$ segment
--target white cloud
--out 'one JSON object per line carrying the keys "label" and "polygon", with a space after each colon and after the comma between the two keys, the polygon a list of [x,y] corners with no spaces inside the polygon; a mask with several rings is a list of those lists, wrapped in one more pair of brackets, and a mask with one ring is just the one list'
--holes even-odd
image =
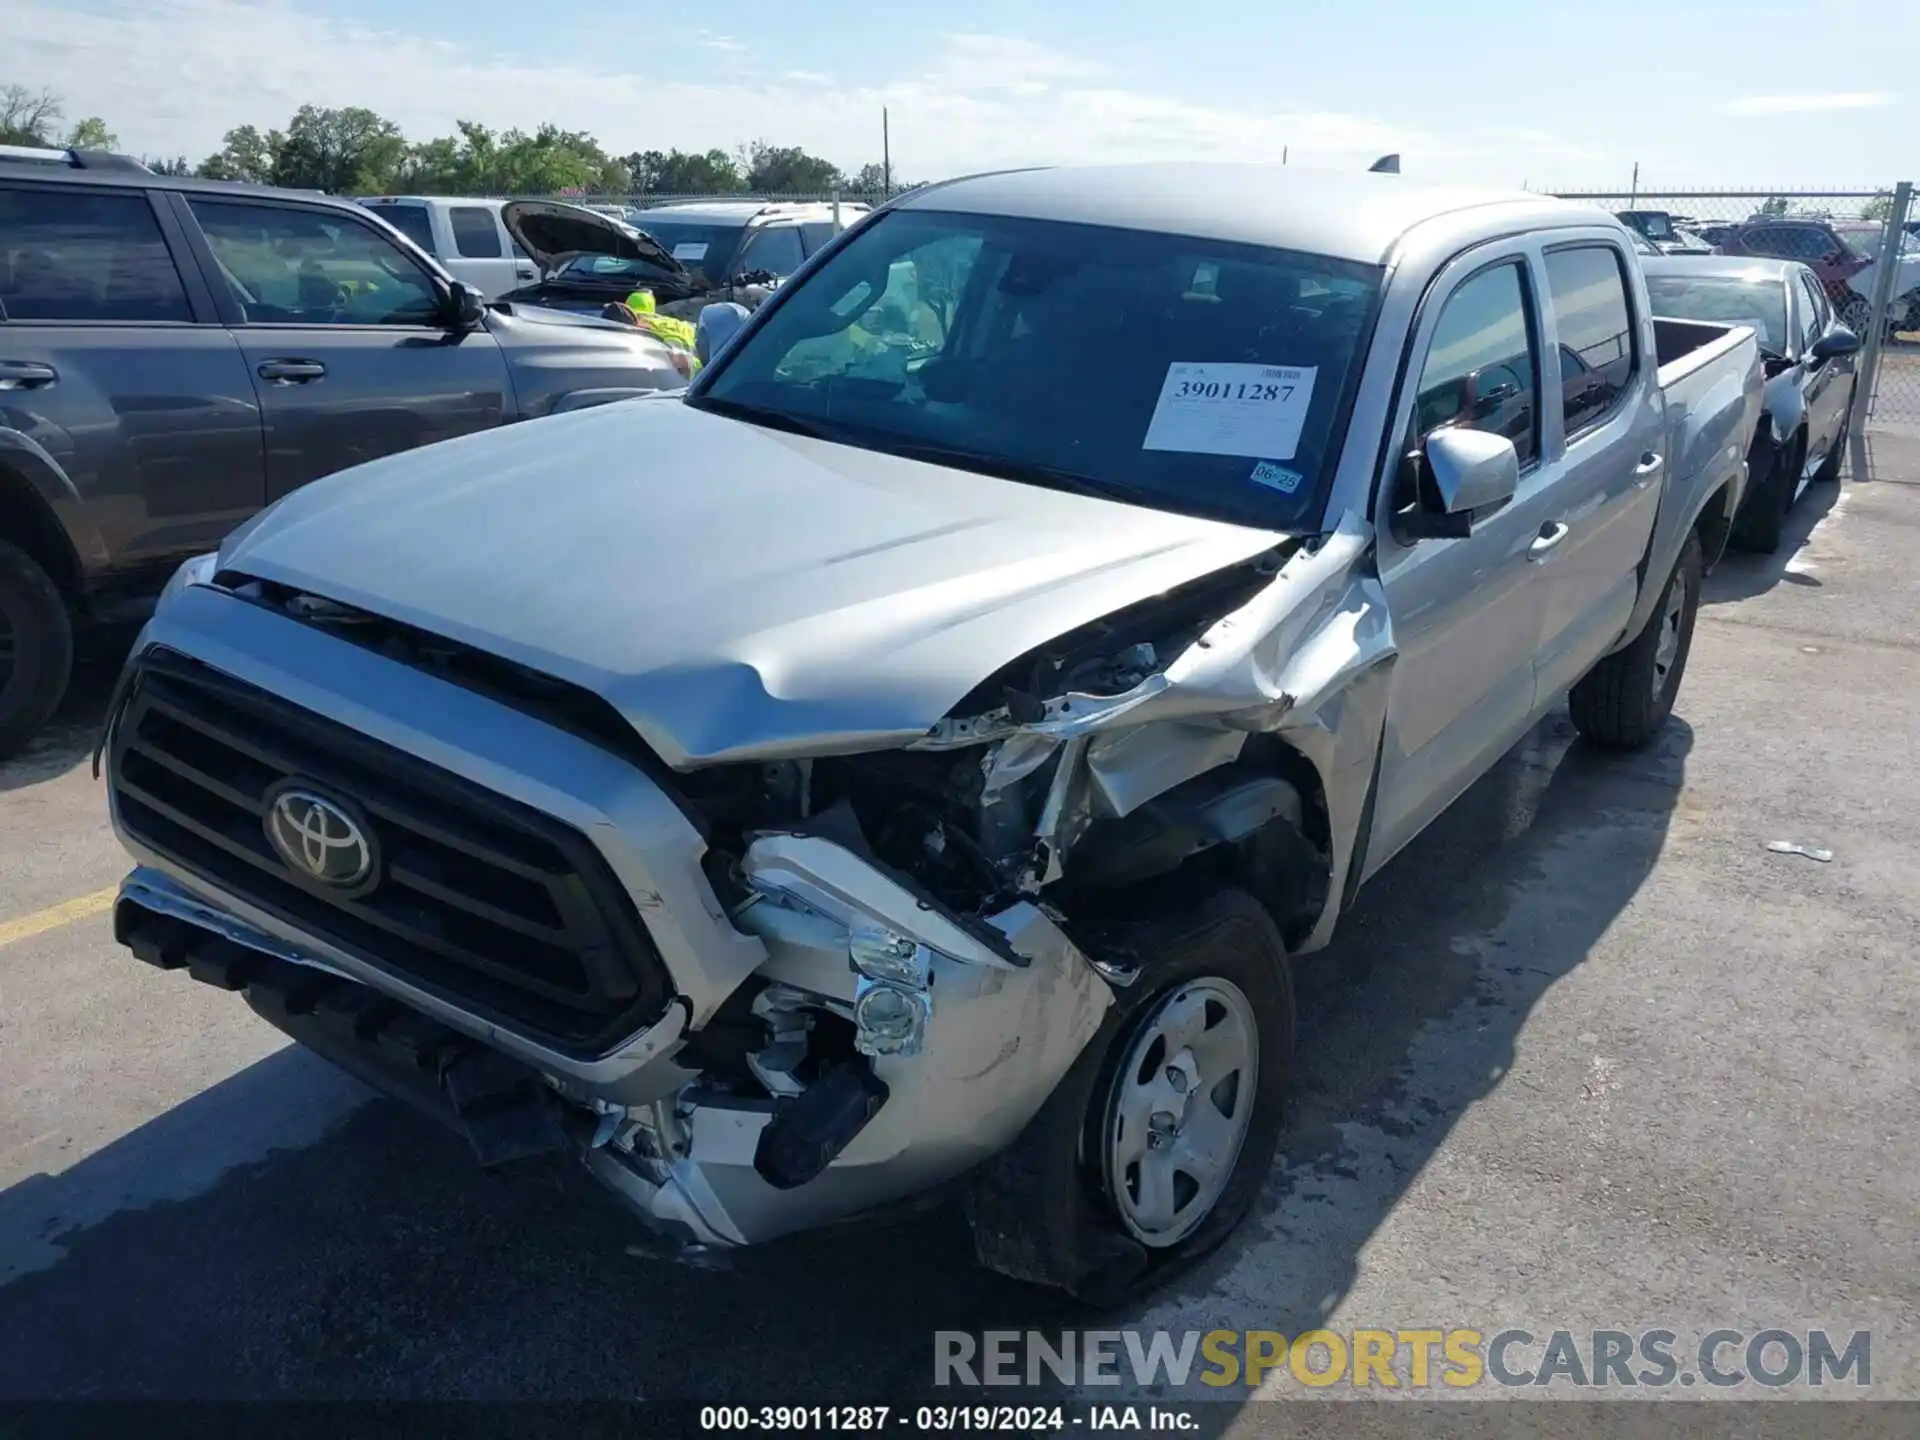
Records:
{"label": "white cloud", "polygon": [[746,47],[732,36],[702,32],[696,43],[701,49],[730,53],[740,53],[745,51]]}
{"label": "white cloud", "polygon": [[1885,107],[1894,103],[1895,96],[1882,92],[1832,92],[1746,97],[1728,101],[1721,108],[1725,113],[1733,115],[1773,115]]}
{"label": "white cloud", "polygon": [[1360,115],[1311,109],[1263,111],[1175,99],[1092,59],[1013,37],[961,32],[896,51],[930,55],[914,71],[852,85],[806,70],[759,78],[739,70],[733,37],[707,32],[683,40],[688,55],[712,51],[706,65],[665,59],[637,75],[616,58],[541,63],[403,30],[330,17],[294,0],[6,0],[6,68],[64,96],[69,115],[101,114],[132,150],[197,159],[217,148],[224,131],[238,125],[281,126],[299,105],[364,105],[394,120],[413,139],[449,133],[456,119],[530,128],[546,121],[593,133],[611,152],[672,147],[702,151],[761,136],[802,147],[851,169],[881,157],[880,108],[889,107],[895,173],[922,180],[1004,165],[1160,159],[1279,160],[1353,168],[1391,149],[1404,152],[1407,174],[1517,180],[1529,155],[1563,158],[1575,153],[1537,132],[1429,132]]}

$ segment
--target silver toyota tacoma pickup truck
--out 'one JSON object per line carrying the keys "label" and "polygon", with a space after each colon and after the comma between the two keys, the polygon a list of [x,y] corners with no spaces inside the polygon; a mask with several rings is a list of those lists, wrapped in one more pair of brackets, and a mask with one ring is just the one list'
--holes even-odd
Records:
{"label": "silver toyota tacoma pickup truck", "polygon": [[234,991],[297,1040],[463,1132],[484,1165],[568,1149],[637,1211],[660,1252],[708,1253],[957,1195],[988,1267],[1105,1302],[1163,1281],[1225,1238],[1274,1170],[1294,1048],[1291,964],[1324,945],[1358,888],[1570,691],[1573,723],[1599,747],[1644,746],[1666,722],[1686,663],[1701,586],[1738,506],[1763,377],[1751,330],[1654,319],[1628,233],[1611,215],[1536,196],[1424,187],[1390,175],[1180,166],[998,173],[913,191],[811,257],[686,392],[544,419],[361,465],[291,494],[178,573],[132,655],[103,737],[114,825],[137,861],[115,908],[115,933],[140,959]]}

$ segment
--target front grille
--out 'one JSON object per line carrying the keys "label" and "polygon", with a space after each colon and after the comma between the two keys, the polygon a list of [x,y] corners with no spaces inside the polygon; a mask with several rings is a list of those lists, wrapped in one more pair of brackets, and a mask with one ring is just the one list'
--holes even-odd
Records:
{"label": "front grille", "polygon": [[[171,651],[158,649],[141,658],[113,732],[109,776],[123,825],[136,840],[187,870],[305,931],[498,1024],[576,1054],[595,1054],[659,1017],[671,996],[665,968],[624,888],[586,837],[555,819]],[[266,837],[270,793],[291,783],[345,802],[363,815],[380,862],[374,880],[350,890],[336,888],[286,865]]]}

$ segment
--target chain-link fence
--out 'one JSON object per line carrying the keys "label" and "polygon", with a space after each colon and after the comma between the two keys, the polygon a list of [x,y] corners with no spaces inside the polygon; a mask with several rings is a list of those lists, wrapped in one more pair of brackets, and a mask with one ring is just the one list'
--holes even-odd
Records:
{"label": "chain-link fence", "polygon": [[1910,187],[1904,183],[1883,189],[1837,190],[1731,190],[1668,192],[1560,191],[1560,197],[1594,204],[1620,216],[1658,248],[1669,253],[1718,253],[1798,261],[1814,271],[1837,316],[1865,342],[1855,363],[1859,377],[1854,424],[1920,428],[1920,241],[1908,229],[1920,230],[1920,217],[1910,218]]}

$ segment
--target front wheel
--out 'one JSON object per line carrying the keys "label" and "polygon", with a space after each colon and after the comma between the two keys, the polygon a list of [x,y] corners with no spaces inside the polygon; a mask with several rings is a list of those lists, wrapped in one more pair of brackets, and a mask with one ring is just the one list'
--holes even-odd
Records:
{"label": "front wheel", "polygon": [[1192,1266],[1223,1242],[1251,1208],[1272,1166],[1291,1080],[1294,1004],[1285,946],[1267,910],[1243,890],[1220,887],[1138,921],[1120,922],[1089,943],[1089,950],[1138,971],[1138,980],[1114,991],[1114,1006],[1077,1061],[1015,1143],[975,1174],[968,1193],[968,1214],[981,1263],[1016,1278],[1056,1286],[1093,1305],[1111,1305],[1154,1288]]}
{"label": "front wheel", "polygon": [[1571,719],[1583,738],[1605,749],[1638,749],[1651,742],[1670,716],[1690,651],[1699,600],[1702,572],[1702,551],[1697,533],[1689,533],[1674,569],[1645,627],[1628,646],[1606,657],[1573,687],[1569,697]]}

